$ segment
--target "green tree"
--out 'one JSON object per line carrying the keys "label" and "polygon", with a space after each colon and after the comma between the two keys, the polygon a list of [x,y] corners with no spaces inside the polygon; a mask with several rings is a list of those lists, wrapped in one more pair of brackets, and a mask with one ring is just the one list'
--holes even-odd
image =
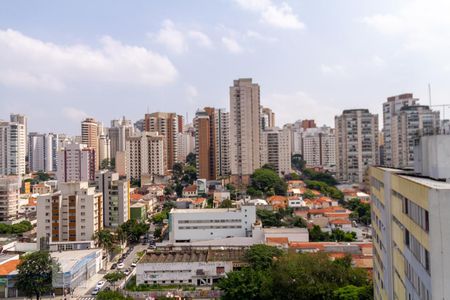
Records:
{"label": "green tree", "polygon": [[117,272],[112,272],[105,275],[104,278],[107,281],[112,285],[115,287],[116,282],[121,280],[126,277],[124,273],[119,271],[115,271]]}
{"label": "green tree", "polygon": [[282,223],[278,215],[271,211],[260,209],[259,209],[255,212],[257,213],[257,217],[261,220],[263,227],[278,227],[282,226]]}
{"label": "green tree", "polygon": [[172,168],[172,174],[174,179],[177,180],[181,180],[181,179],[183,175],[183,163],[178,162],[174,164]]}
{"label": "green tree", "polygon": [[46,173],[42,171],[38,171],[36,174],[36,178],[39,182],[48,181],[50,178],[49,174]]}
{"label": "green tree", "polygon": [[156,227],[154,231],[154,237],[158,239],[161,237],[162,229],[161,227]]}
{"label": "green tree", "polygon": [[168,219],[168,215],[167,212],[163,211],[162,212],[155,214],[152,217],[152,222],[155,224],[162,224],[164,219]]}
{"label": "green tree", "polygon": [[126,233],[129,242],[134,243],[138,242],[141,236],[148,232],[149,228],[149,225],[141,222],[139,222],[136,220],[128,220],[128,221],[120,225],[121,229]]}
{"label": "green tree", "polygon": [[107,252],[108,253],[110,253],[114,247],[114,238],[113,233],[105,229],[103,229],[98,231],[94,234],[93,238],[97,246],[103,248],[103,250]]}
{"label": "green tree", "polygon": [[42,295],[44,295],[50,292],[52,288],[52,274],[59,271],[59,264],[54,263],[49,253],[45,251],[37,251],[23,256],[21,261],[17,268],[18,273],[16,279],[16,287],[28,297],[36,296],[36,299],[40,299]]}
{"label": "green tree", "polygon": [[337,185],[338,182],[337,181],[330,173],[322,172],[317,172],[311,169],[304,169],[303,171],[303,175],[310,180],[316,181],[320,181],[325,183],[328,185],[333,186]]}
{"label": "green tree", "polygon": [[275,247],[262,244],[257,244],[250,247],[245,253],[244,258],[249,264],[253,269],[267,269],[272,266],[273,261],[279,257],[283,255],[283,251]]}
{"label": "green tree", "polygon": [[298,154],[293,154],[291,158],[291,165],[294,170],[301,171],[305,168],[306,163],[303,159],[302,155]]}
{"label": "green tree", "polygon": [[197,171],[195,167],[196,166],[189,165],[189,164],[184,167],[184,175],[182,179],[183,182],[187,184],[193,184],[197,178]]}
{"label": "green tree", "polygon": [[277,195],[285,195],[287,190],[287,186],[285,182],[280,178],[276,172],[270,169],[265,168],[261,168],[256,170],[251,176],[251,185],[255,190],[260,191],[266,195],[272,191]]}
{"label": "green tree", "polygon": [[121,293],[117,291],[101,291],[96,295],[96,299],[99,300],[133,300],[133,298],[131,297],[126,297]]}
{"label": "green tree", "polygon": [[196,157],[195,153],[192,153],[192,152],[188,154],[186,158],[186,163],[191,166],[196,167]]}
{"label": "green tree", "polygon": [[225,199],[220,205],[219,208],[232,208],[233,206],[233,201],[229,199]]}
{"label": "green tree", "polygon": [[107,158],[106,158],[102,160],[100,164],[100,169],[104,170],[108,169],[112,169],[111,168],[110,160]]}
{"label": "green tree", "polygon": [[339,300],[369,300],[373,299],[373,287],[370,285],[366,285],[358,287],[353,285],[349,285],[342,287],[334,291],[334,299]]}
{"label": "green tree", "polygon": [[244,299],[249,300],[255,300],[264,299],[261,293],[261,287],[267,278],[263,270],[255,270],[251,268],[245,268],[241,270],[233,272],[227,274],[227,277],[223,279],[218,282],[217,287],[225,293],[221,299],[226,300]]}

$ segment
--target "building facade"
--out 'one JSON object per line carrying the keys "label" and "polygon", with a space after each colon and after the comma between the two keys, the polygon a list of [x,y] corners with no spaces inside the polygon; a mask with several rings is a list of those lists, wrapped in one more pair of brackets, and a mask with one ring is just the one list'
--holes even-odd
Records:
{"label": "building facade", "polygon": [[306,165],[310,167],[323,167],[328,170],[334,170],[336,163],[336,139],[334,129],[326,126],[316,128],[309,128],[305,130],[301,133],[302,139],[302,153],[303,158],[306,162]]}
{"label": "building facade", "polygon": [[450,136],[443,135],[421,137],[419,146],[416,146],[416,158],[414,171],[381,167],[374,167],[370,169],[372,223],[374,251],[374,268],[373,272],[374,292],[375,299],[446,299],[450,292],[450,287],[448,283],[450,279],[450,263],[447,259],[450,254],[450,246],[448,242],[450,238],[449,214],[450,210],[450,182],[450,163],[448,151],[450,147]]}
{"label": "building facade", "polygon": [[16,220],[18,216],[20,189],[21,184],[19,176],[4,176],[0,175],[0,222],[9,223]]}
{"label": "building facade", "polygon": [[264,130],[262,134],[261,149],[261,165],[269,164],[275,169],[279,176],[282,176],[291,172],[291,137],[289,131],[285,129],[280,129],[276,127],[271,127]]}
{"label": "building facade", "polygon": [[366,109],[354,109],[350,110],[344,110],[342,115],[335,117],[336,151],[336,175],[339,181],[354,183],[362,183],[366,177],[369,166],[379,164],[378,133],[378,115],[372,114]]}
{"label": "building facade", "polygon": [[166,162],[165,160],[167,170],[171,170],[175,162],[177,162],[178,156],[177,152],[179,147],[177,146],[178,140],[178,118],[175,113],[155,112],[156,113],[146,114],[145,117],[145,131],[150,132],[158,132],[158,134],[164,137],[165,141],[164,145],[166,153]]}
{"label": "building facade", "polygon": [[126,151],[126,139],[134,133],[134,128],[132,123],[130,120],[126,120],[124,116],[122,119],[116,120],[111,120],[111,126],[108,130],[108,134],[110,141],[110,153],[111,159],[116,159],[116,153],[120,151]]}
{"label": "building facade", "polygon": [[128,180],[119,180],[119,174],[111,171],[100,170],[96,174],[96,190],[102,193],[103,203],[103,222],[104,227],[115,228],[129,220],[130,193]]}
{"label": "building facade", "polygon": [[58,160],[57,169],[57,178],[59,182],[64,182],[91,181],[95,180],[95,166],[96,156],[95,149],[90,148],[83,144],[73,143],[67,143],[65,148],[58,151],[57,160]]}
{"label": "building facade", "polygon": [[258,84],[252,82],[250,78],[241,79],[235,80],[233,86],[230,87],[230,169],[233,180],[239,185],[249,183],[249,177],[255,170],[261,166],[260,151],[261,128],[260,121],[260,88]]}
{"label": "building facade", "polygon": [[166,138],[160,135],[156,132],[141,132],[129,137],[127,141],[126,158],[126,170],[128,179],[141,179],[141,175],[164,175],[167,167],[166,160],[166,149],[164,145]]}
{"label": "building facade", "polygon": [[239,209],[172,209],[169,215],[169,241],[177,243],[216,239],[220,239],[230,237],[251,237],[252,233],[252,227],[256,220],[256,210],[255,206],[243,206]]}
{"label": "building facade", "polygon": [[44,172],[55,172],[57,169],[57,155],[59,148],[58,135],[53,133],[45,134],[41,134],[33,132],[28,134],[28,165],[31,172],[43,171]]}
{"label": "building facade", "polygon": [[0,175],[22,175],[26,174],[26,147],[27,131],[26,118],[21,115],[10,115],[11,122],[0,121]]}
{"label": "building facade", "polygon": [[95,170],[99,170],[99,163],[100,165],[98,146],[99,148],[99,138],[100,134],[99,125],[95,119],[91,118],[86,118],[81,124],[81,143],[86,145],[86,146],[95,150]]}
{"label": "building facade", "polygon": [[101,192],[95,192],[95,187],[89,187],[88,182],[63,182],[58,185],[59,191],[47,194],[39,195],[37,199],[37,229],[37,240],[41,249],[51,242],[76,241],[87,241],[92,240],[95,233],[103,228],[103,201]]}

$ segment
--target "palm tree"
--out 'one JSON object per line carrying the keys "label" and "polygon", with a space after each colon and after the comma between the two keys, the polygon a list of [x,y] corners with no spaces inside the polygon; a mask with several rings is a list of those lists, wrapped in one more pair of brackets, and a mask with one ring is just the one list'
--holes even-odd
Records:
{"label": "palm tree", "polygon": [[96,243],[97,246],[103,248],[104,251],[108,254],[107,257],[109,257],[109,253],[113,250],[114,246],[114,238],[111,232],[107,230],[103,229],[103,230],[98,231],[94,234],[93,238]]}

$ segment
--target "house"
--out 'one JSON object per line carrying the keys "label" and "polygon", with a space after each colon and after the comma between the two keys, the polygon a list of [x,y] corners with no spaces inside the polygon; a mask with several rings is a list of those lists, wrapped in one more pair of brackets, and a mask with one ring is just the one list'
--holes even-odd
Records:
{"label": "house", "polygon": [[351,213],[351,211],[345,208],[338,206],[334,206],[330,207],[317,209],[310,209],[308,212],[308,220],[321,227],[325,227],[329,226],[329,222],[333,220],[338,219],[348,220]]}
{"label": "house", "polygon": [[292,208],[295,210],[300,209],[300,208],[305,206],[305,202],[304,202],[302,197],[296,196],[288,196],[288,207]]}
{"label": "house", "polygon": [[14,254],[12,255],[8,254],[0,256],[0,298],[13,298],[21,296],[25,296],[15,287],[15,281],[17,274],[17,267],[20,263],[19,254]]}
{"label": "house", "polygon": [[267,203],[273,207],[273,210],[286,209],[287,207],[288,198],[286,196],[282,196],[274,195],[276,196],[271,196],[267,198]]}
{"label": "house", "polygon": [[205,198],[200,197],[198,198],[179,198],[177,199],[175,204],[177,209],[201,209],[206,207],[207,205],[207,199]]}
{"label": "house", "polygon": [[52,188],[49,184],[43,183],[39,183],[32,186],[32,193],[35,194],[45,194],[50,193],[52,192]]}
{"label": "house", "polygon": [[333,230],[334,229],[348,230],[352,228],[352,223],[350,220],[346,219],[336,219],[329,221],[330,228]]}
{"label": "house", "polygon": [[197,189],[197,185],[191,185],[184,187],[182,193],[183,198],[197,197],[198,195]]}

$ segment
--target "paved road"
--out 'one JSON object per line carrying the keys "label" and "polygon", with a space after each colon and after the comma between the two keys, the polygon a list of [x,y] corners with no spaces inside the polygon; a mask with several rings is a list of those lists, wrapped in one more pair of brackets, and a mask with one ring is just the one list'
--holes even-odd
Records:
{"label": "paved road", "polygon": [[[144,245],[138,244],[136,246],[135,244],[133,251],[124,259],[123,264],[124,262],[124,268],[121,270],[130,269],[132,272],[136,268],[131,267],[132,262],[137,258],[137,253],[141,251],[143,251],[147,249],[148,245]],[[84,296],[77,298],[80,299],[85,299],[91,297],[95,297],[91,295],[91,294],[99,280],[104,280],[103,276],[107,274],[102,274],[101,278],[95,281],[90,281],[89,284],[88,288]],[[110,286],[108,282],[107,281],[102,289],[103,290]],[[119,286],[122,282],[116,282],[115,286]],[[115,270],[108,270],[108,272],[112,272],[117,271],[117,269]],[[113,262],[117,262],[118,257],[117,259],[113,260]],[[111,265],[111,263],[110,262],[108,265],[109,269]],[[133,272],[129,275],[130,276],[135,273]],[[125,248],[124,253],[128,250],[126,249]]]}

